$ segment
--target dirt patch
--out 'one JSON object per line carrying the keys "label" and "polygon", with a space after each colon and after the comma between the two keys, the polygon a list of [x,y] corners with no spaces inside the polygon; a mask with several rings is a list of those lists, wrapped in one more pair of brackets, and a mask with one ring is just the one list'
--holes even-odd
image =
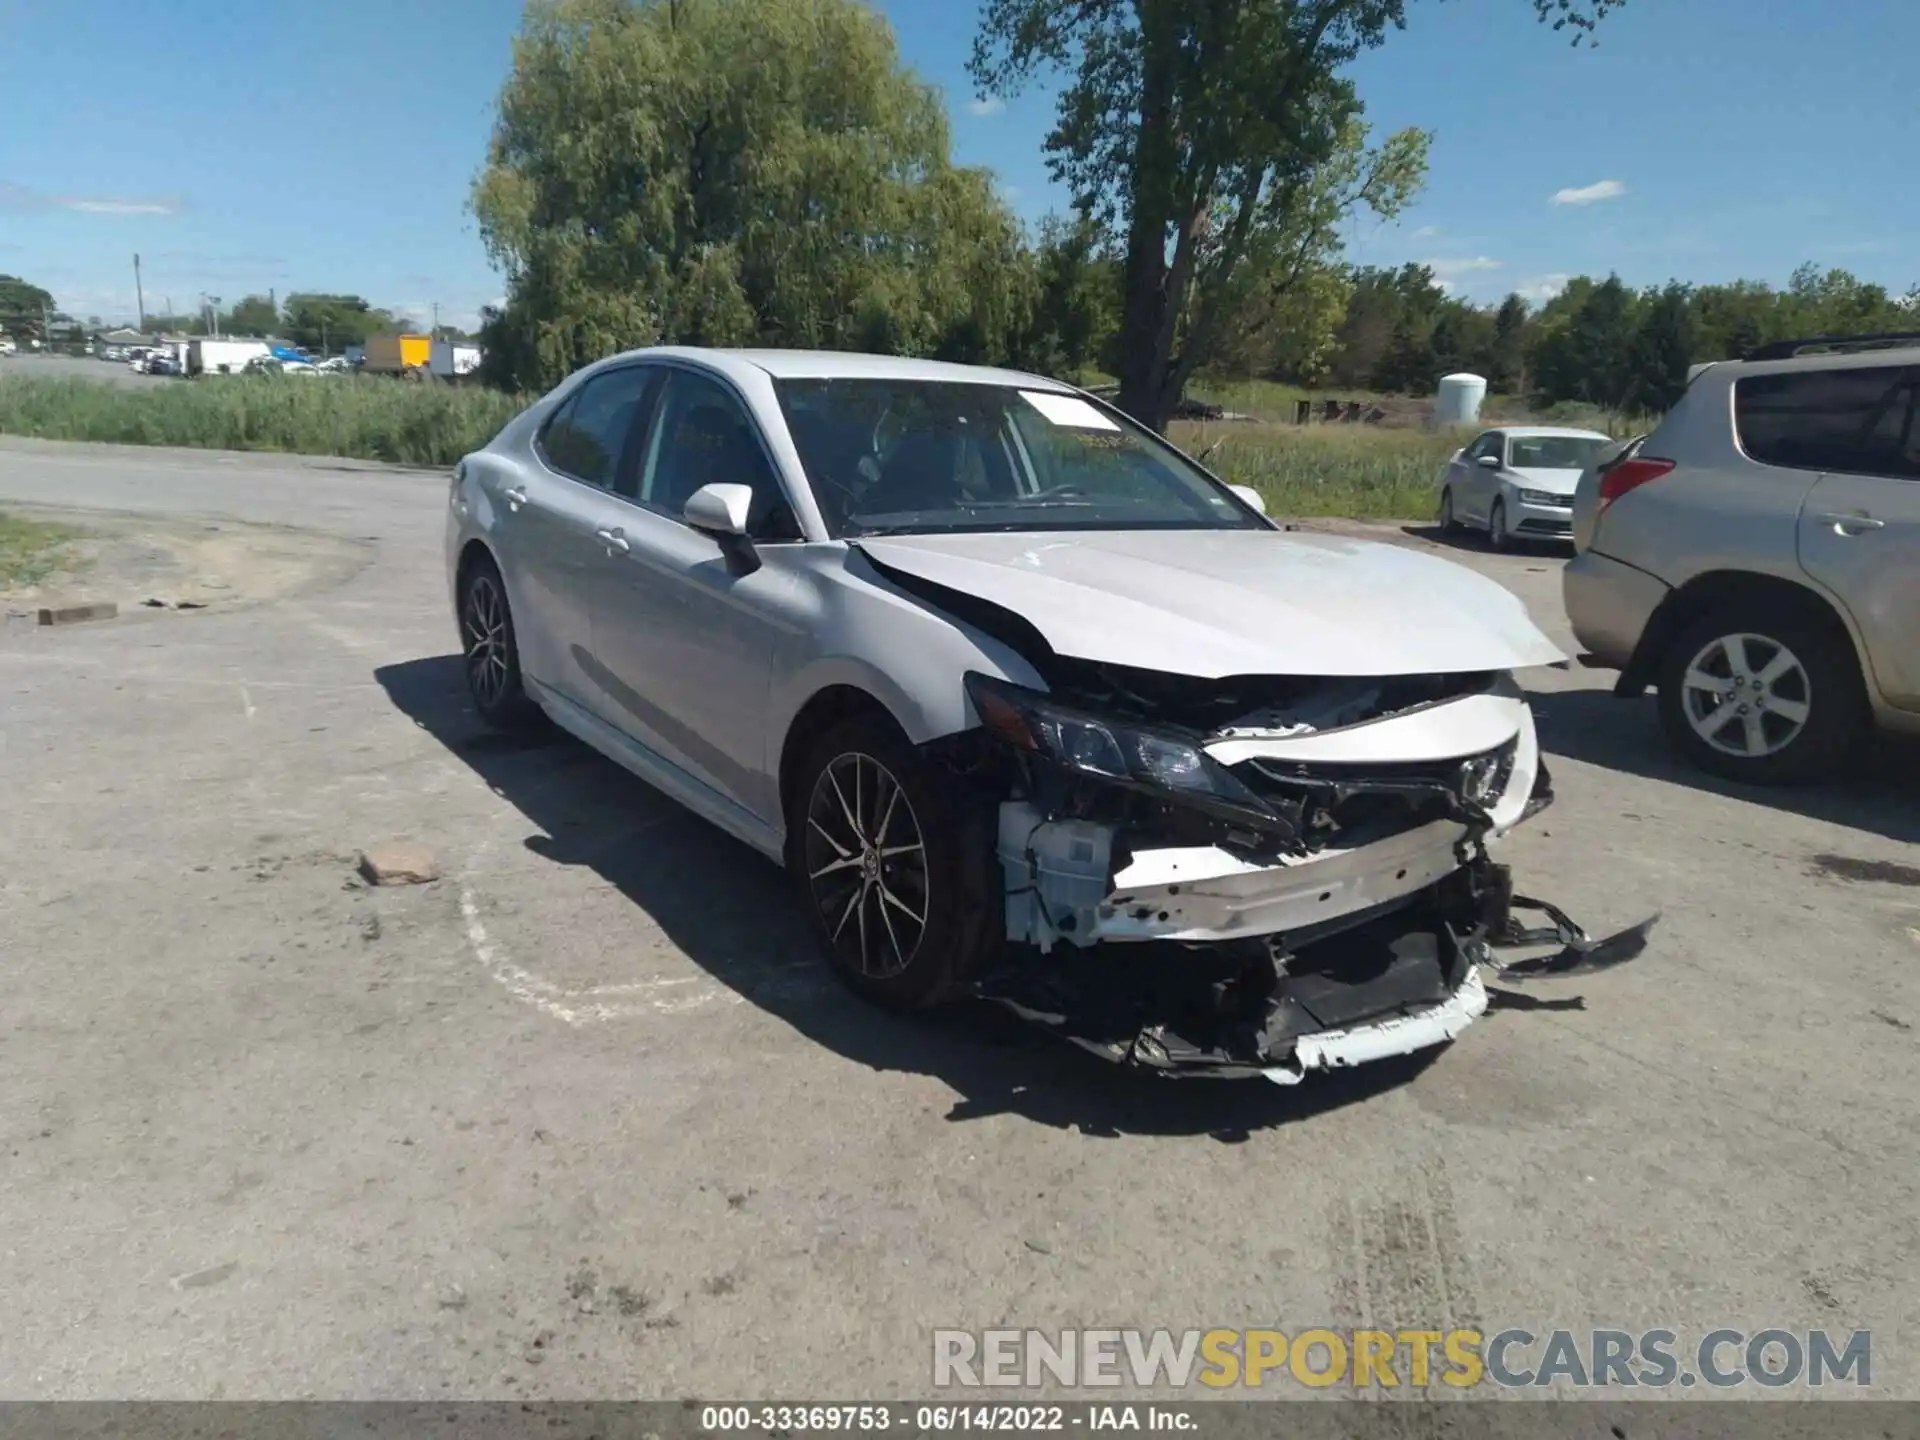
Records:
{"label": "dirt patch", "polygon": [[1852,882],[1874,882],[1908,886],[1920,886],[1920,868],[1892,861],[1862,859],[1840,855],[1823,853],[1812,856],[1812,872]]}
{"label": "dirt patch", "polygon": [[368,543],[311,531],[226,520],[185,520],[124,513],[9,504],[7,512],[24,520],[55,523],[78,534],[59,551],[57,567],[26,584],[0,585],[0,607],[13,619],[40,607],[112,601],[126,614],[153,609],[213,610],[279,599],[298,592],[345,582],[372,558]]}

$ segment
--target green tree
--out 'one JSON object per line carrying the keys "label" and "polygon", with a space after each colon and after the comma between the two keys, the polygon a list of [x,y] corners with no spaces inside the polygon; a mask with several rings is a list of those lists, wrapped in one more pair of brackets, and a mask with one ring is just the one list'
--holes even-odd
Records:
{"label": "green tree", "polygon": [[228,333],[244,336],[265,337],[276,333],[280,325],[280,316],[272,300],[267,295],[248,295],[235,304],[223,322],[223,330]]}
{"label": "green tree", "polygon": [[1051,215],[1043,221],[1033,255],[1034,296],[1029,329],[1013,358],[1020,364],[1039,371],[1076,379],[1100,359],[1113,332],[1118,290],[1117,271],[1111,257],[1103,253],[1099,227],[1084,217],[1065,219]]}
{"label": "green tree", "polygon": [[[1363,164],[1371,183],[1326,187],[1319,177],[1360,120],[1361,107],[1341,69],[1404,24],[1408,0],[987,0],[971,66],[977,82],[987,92],[1010,94],[1039,71],[1068,71],[1047,145],[1054,176],[1069,186],[1082,209],[1116,225],[1124,236],[1121,405],[1145,422],[1161,428],[1178,400],[1182,378],[1204,354],[1244,263],[1257,262],[1260,236],[1271,233],[1275,250],[1320,227],[1299,213],[1315,190],[1382,214],[1395,214],[1423,176],[1425,137],[1410,131],[1394,137]],[[1582,34],[1621,0],[1530,0],[1538,15]]]}
{"label": "green tree", "polygon": [[1638,320],[1636,296],[1614,274],[1598,284],[1586,279],[1574,282],[1547,307],[1543,325],[1544,335],[1533,360],[1540,397],[1551,402],[1576,400],[1618,410],[1633,399],[1632,353]]}
{"label": "green tree", "polygon": [[940,95],[901,65],[891,30],[874,11],[849,0],[534,0],[518,37],[486,164],[471,199],[486,246],[507,280],[507,302],[485,328],[491,371],[504,381],[542,388],[579,365],[624,348],[664,341],[727,345],[753,341],[821,348],[867,347],[996,358],[1027,325],[1032,275],[1017,226],[981,172],[954,168]]}
{"label": "green tree", "polygon": [[54,307],[53,297],[48,291],[16,276],[0,274],[0,331],[18,339],[46,339],[46,322]]}
{"label": "green tree", "polygon": [[1639,323],[1630,346],[1627,406],[1659,413],[1671,408],[1684,392],[1693,354],[1693,329],[1690,312],[1691,297],[1688,286],[1675,282],[1643,296]]}
{"label": "green tree", "polygon": [[364,344],[370,335],[393,333],[400,323],[385,310],[375,308],[360,296],[316,293],[294,293],[285,298],[283,327],[287,339],[297,346],[336,354],[346,346]]}
{"label": "green tree", "polygon": [[1525,300],[1519,294],[1509,294],[1502,302],[1494,317],[1493,333],[1486,368],[1490,389],[1509,393],[1524,389],[1526,341],[1531,315]]}

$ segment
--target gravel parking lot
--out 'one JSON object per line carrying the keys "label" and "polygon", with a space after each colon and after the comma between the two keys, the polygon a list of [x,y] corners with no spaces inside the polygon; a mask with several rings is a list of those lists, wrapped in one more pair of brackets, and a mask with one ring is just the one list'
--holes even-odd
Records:
{"label": "gravel parking lot", "polygon": [[[465,707],[439,553],[444,477],[341,462],[0,441],[0,499],[295,527],[332,556],[305,588],[265,601],[59,628],[0,625],[0,942],[8,991],[0,1011],[1,1394],[16,1398],[756,1395],[853,1398],[925,1394],[934,1326],[1352,1327],[1872,1329],[1874,1394],[1919,1399],[1920,1224],[1912,1201],[1920,1014],[1920,789],[1910,755],[1890,753],[1857,785],[1791,794],[1743,793],[1676,768],[1648,702],[1614,702],[1603,677],[1571,669],[1528,676],[1562,798],[1508,847],[1521,885],[1605,932],[1662,911],[1647,954],[1615,974],[1529,986],[1440,1054],[1288,1090],[1255,1083],[1153,1083],[986,1015],[910,1023],[868,1011],[822,978],[775,869],[570,740],[517,749],[482,733]],[[395,837],[429,845],[445,874],[429,886],[366,889],[352,878],[356,850]],[[1459,555],[1509,585],[1568,647],[1554,556]]]}

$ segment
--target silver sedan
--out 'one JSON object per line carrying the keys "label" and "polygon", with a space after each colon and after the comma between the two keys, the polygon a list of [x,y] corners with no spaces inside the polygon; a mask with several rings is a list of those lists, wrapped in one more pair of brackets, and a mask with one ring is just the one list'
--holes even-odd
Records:
{"label": "silver sedan", "polygon": [[[446,559],[474,705],[495,725],[554,722],[789,869],[829,963],[860,994],[902,1008],[971,993],[999,1001],[1111,1059],[1189,1073],[1260,1074],[1276,1081],[1447,1041],[1485,1008],[1483,934],[1506,923],[1503,875],[1485,847],[1551,798],[1530,714],[1510,672],[1562,658],[1508,591],[1466,569],[1410,549],[1279,531],[1252,492],[1228,486],[1112,408],[1062,383],[1015,372],[844,354],[656,349],[610,358],[571,377],[457,466],[450,488]],[[1120,941],[1130,946],[1139,963],[1102,960]]]}

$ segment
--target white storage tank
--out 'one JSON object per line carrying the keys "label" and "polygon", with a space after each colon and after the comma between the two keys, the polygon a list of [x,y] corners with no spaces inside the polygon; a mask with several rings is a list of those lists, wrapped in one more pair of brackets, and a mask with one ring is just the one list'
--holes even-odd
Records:
{"label": "white storage tank", "polygon": [[1438,383],[1434,408],[1434,421],[1437,426],[1464,426],[1477,422],[1487,390],[1487,379],[1470,373],[1457,373],[1442,377]]}

